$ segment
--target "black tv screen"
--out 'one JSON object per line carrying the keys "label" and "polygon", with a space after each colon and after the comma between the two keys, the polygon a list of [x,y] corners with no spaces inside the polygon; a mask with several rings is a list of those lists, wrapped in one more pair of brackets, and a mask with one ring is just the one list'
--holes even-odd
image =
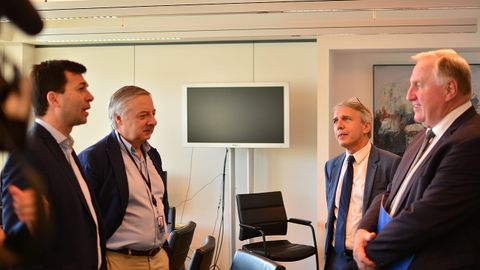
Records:
{"label": "black tv screen", "polygon": [[209,83],[205,84],[187,84],[183,85],[184,111],[183,125],[185,146],[210,147],[260,148],[289,147],[289,91],[287,83]]}

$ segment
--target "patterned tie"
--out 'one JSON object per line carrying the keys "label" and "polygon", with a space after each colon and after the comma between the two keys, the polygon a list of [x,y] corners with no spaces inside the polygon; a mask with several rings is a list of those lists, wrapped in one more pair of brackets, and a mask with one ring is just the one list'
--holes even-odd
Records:
{"label": "patterned tie", "polygon": [[[408,175],[415,166],[418,161],[423,155],[425,151],[428,147],[435,136],[435,134],[432,129],[428,129],[426,133],[425,137],[411,165],[407,174]],[[390,215],[394,215],[398,209],[400,203],[404,196],[409,181],[404,180],[395,195],[395,196],[390,207]]]}
{"label": "patterned tie", "polygon": [[338,212],[338,216],[336,224],[335,235],[335,241],[334,246],[337,253],[341,253],[345,251],[346,226],[347,220],[347,216],[349,209],[350,200],[352,188],[353,176],[353,163],[355,159],[351,154],[348,158],[348,163],[346,171],[344,176]]}
{"label": "patterned tie", "polygon": [[429,145],[432,140],[435,136],[435,134],[432,129],[428,129],[426,133],[426,135],[419,150],[416,155],[411,167],[415,166],[415,165],[423,154],[426,149]]}

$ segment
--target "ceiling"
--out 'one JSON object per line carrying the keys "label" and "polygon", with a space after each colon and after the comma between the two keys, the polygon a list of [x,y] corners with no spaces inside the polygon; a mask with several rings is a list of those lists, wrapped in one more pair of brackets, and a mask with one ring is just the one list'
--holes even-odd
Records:
{"label": "ceiling", "polygon": [[2,30],[0,40],[4,42],[19,42],[42,45],[86,44],[99,43],[157,43],[252,40],[283,40],[312,39],[319,35],[395,34],[422,33],[476,33],[478,29],[478,17],[480,13],[480,0],[425,0],[421,1],[379,0],[337,1],[237,0],[102,0],[58,1],[34,1],[35,6],[44,20],[45,26],[42,32],[34,37],[24,35],[8,22],[2,22]]}

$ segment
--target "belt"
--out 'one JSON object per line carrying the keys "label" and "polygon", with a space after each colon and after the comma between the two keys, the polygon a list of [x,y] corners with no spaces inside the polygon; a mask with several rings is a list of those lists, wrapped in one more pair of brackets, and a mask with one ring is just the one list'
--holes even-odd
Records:
{"label": "belt", "polygon": [[353,250],[347,249],[345,249],[342,253],[338,252],[335,249],[332,245],[330,245],[330,249],[334,251],[332,252],[336,252],[335,253],[340,255],[340,254],[346,257],[352,257],[353,259]]}
{"label": "belt", "polygon": [[115,250],[108,249],[108,251],[110,251],[127,255],[136,256],[154,256],[162,249],[159,247],[157,248],[156,248],[148,250],[136,250],[128,248],[117,249]]}
{"label": "belt", "polygon": [[347,257],[353,257],[353,251],[351,250],[346,250],[348,249],[344,250],[344,255]]}

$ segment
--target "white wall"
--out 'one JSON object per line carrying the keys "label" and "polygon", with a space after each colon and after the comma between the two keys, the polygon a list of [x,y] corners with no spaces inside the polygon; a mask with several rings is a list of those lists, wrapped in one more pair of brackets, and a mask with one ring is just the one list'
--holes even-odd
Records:
{"label": "white wall", "polygon": [[77,153],[97,141],[107,134],[110,130],[107,113],[108,99],[114,91],[125,85],[133,83],[134,73],[134,48],[130,46],[116,46],[112,47],[74,47],[52,48],[37,48],[35,51],[35,63],[52,59],[66,59],[79,62],[83,64],[88,68],[85,77],[89,85],[89,89],[94,96],[89,113],[88,124],[77,127],[73,129],[72,135],[75,141],[74,147]]}
{"label": "white wall", "polygon": [[[122,85],[133,83],[151,90],[158,112],[159,125],[151,142],[160,150],[169,174],[169,190],[171,204],[181,206],[176,217],[180,218],[187,188],[190,169],[192,173],[189,198],[220,173],[225,149],[185,148],[181,146],[180,122],[181,106],[180,85],[185,82],[274,81],[289,81],[291,90],[291,148],[284,149],[255,150],[255,191],[282,190],[289,216],[316,220],[320,257],[323,258],[324,225],[326,217],[325,189],[323,167],[326,161],[342,151],[332,135],[331,117],[333,105],[348,97],[357,96],[370,108],[373,104],[372,64],[398,64],[409,63],[410,55],[423,50],[452,47],[456,49],[472,63],[480,63],[480,34],[468,34],[355,35],[345,36],[319,36],[316,43],[237,43],[93,47],[36,48],[36,62],[50,58],[68,58],[86,64],[89,70],[86,76],[96,97],[88,124],[74,130],[77,152],[103,136],[109,130],[106,118],[106,104],[108,96]],[[206,234],[212,234],[220,190],[220,180],[216,179],[187,204],[183,216],[184,223],[191,219],[198,223],[197,231],[192,247],[199,246]],[[245,192],[245,150],[236,150],[237,193]],[[289,269],[314,269],[313,259],[287,264]],[[220,267],[227,270],[228,226]],[[307,243],[309,234],[291,226],[292,238],[300,237]]]}
{"label": "white wall", "polygon": [[[120,87],[127,84],[135,84],[148,90],[152,93],[157,112],[158,125],[150,142],[162,155],[164,167],[168,172],[168,188],[171,206],[177,206],[177,222],[187,223],[190,219],[198,223],[192,247],[199,247],[208,233],[217,237],[218,228],[217,209],[221,192],[221,177],[216,178],[222,171],[225,148],[184,148],[181,141],[181,84],[189,82],[228,82],[285,81],[290,84],[290,149],[255,149],[255,191],[282,190],[288,216],[315,220],[317,203],[316,192],[317,172],[315,159],[316,153],[316,42],[256,43],[189,44],[129,46],[36,48],[35,53],[35,63],[49,59],[68,59],[83,63],[88,70],[85,76],[95,97],[87,124],[74,129],[75,148],[78,152],[102,138],[109,130],[106,108],[109,96]],[[236,193],[246,193],[245,179],[246,150],[236,149]],[[221,269],[228,269],[228,249],[230,241],[229,213],[226,213],[226,227],[220,265]],[[297,226],[290,226],[289,237],[310,244],[310,232]],[[287,264],[290,269],[314,269],[314,259]],[[189,200],[183,208],[187,190]]]}

